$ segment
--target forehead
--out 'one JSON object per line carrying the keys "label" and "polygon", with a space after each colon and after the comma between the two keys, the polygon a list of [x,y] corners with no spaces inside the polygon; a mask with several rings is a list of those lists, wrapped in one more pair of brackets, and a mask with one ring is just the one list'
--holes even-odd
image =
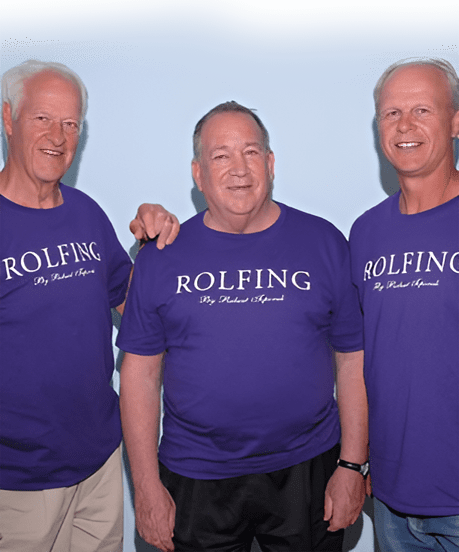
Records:
{"label": "forehead", "polygon": [[35,108],[44,107],[63,108],[70,112],[69,115],[75,113],[79,116],[81,112],[81,99],[80,92],[77,86],[70,80],[53,71],[45,71],[30,77],[24,81],[23,96],[18,109],[27,108]]}
{"label": "forehead", "polygon": [[244,143],[256,143],[263,144],[263,137],[262,132],[255,120],[248,114],[237,112],[231,112],[227,113],[219,113],[213,116],[204,124],[201,134],[201,142],[204,147],[215,147],[227,145],[231,142]]}
{"label": "forehead", "polygon": [[394,106],[398,103],[409,102],[424,102],[428,101],[438,104],[443,104],[452,105],[452,94],[450,85],[448,80],[444,73],[435,66],[427,65],[414,65],[406,67],[402,67],[396,70],[392,76],[387,80],[381,92],[380,99],[380,108]]}

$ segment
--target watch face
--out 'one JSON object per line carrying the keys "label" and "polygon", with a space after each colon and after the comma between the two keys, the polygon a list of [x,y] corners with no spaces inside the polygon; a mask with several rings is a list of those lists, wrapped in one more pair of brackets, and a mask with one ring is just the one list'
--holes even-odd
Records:
{"label": "watch face", "polygon": [[365,477],[368,475],[369,471],[369,463],[367,462],[361,465],[360,473]]}

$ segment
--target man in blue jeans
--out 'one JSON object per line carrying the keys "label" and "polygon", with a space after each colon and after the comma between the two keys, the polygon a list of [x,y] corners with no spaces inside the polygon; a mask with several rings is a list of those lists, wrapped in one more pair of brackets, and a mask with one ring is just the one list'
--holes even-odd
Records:
{"label": "man in blue jeans", "polygon": [[350,237],[353,280],[358,287],[364,315],[365,351],[365,378],[369,400],[370,464],[375,506],[376,531],[382,552],[459,551],[459,172],[455,169],[453,141],[459,134],[459,80],[452,66],[444,60],[406,60],[389,67],[380,79],[375,89],[376,114],[382,150],[397,172],[401,190],[365,213],[354,223]]}

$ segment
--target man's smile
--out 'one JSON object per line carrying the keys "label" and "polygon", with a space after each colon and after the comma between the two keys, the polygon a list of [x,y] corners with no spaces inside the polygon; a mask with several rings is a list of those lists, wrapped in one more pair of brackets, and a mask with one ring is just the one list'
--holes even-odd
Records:
{"label": "man's smile", "polygon": [[421,143],[423,142],[401,142],[396,144],[396,147],[403,149],[408,148],[418,147],[423,144]]}
{"label": "man's smile", "polygon": [[63,152],[61,152],[53,150],[45,149],[41,149],[42,152],[49,155],[55,156],[59,156],[63,154]]}

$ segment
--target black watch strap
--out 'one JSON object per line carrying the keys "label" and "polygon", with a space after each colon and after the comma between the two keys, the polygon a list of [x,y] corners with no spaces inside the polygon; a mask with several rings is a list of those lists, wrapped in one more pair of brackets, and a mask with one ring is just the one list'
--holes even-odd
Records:
{"label": "black watch strap", "polygon": [[365,480],[368,475],[369,471],[369,463],[368,461],[361,465],[356,463],[348,462],[340,458],[337,462],[338,466],[353,470],[359,472],[364,478]]}

